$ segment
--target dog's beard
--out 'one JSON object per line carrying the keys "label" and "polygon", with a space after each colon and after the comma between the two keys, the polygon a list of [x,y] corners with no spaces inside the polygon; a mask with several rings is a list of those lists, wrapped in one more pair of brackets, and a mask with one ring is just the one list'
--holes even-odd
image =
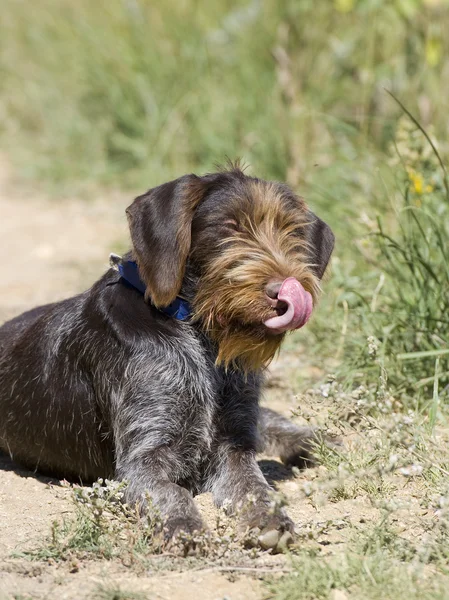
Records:
{"label": "dog's beard", "polygon": [[276,355],[280,349],[284,336],[283,334],[269,337],[265,336],[260,339],[253,335],[248,335],[244,330],[240,331],[230,330],[221,330],[217,336],[218,352],[216,360],[217,364],[222,364],[226,367],[232,364],[236,365],[245,372],[254,371],[267,367]]}
{"label": "dog's beard", "polygon": [[266,332],[260,327],[256,330],[251,326],[234,322],[225,326],[217,320],[209,317],[206,321],[202,320],[203,326],[207,334],[217,345],[217,351],[216,364],[227,368],[231,366],[247,372],[255,371],[267,367],[279,350],[284,338],[284,334],[273,335]]}
{"label": "dog's beard", "polygon": [[[194,319],[199,322],[207,335],[217,346],[217,354],[216,363],[226,367],[233,366],[245,371],[255,371],[268,366],[278,352],[286,334],[274,333],[264,325],[264,321],[273,316],[273,310],[260,291],[264,286],[261,280],[259,284],[254,272],[251,278],[251,286],[243,279],[240,283],[211,280],[199,287],[193,303],[193,309]],[[264,275],[263,281],[267,280]]]}

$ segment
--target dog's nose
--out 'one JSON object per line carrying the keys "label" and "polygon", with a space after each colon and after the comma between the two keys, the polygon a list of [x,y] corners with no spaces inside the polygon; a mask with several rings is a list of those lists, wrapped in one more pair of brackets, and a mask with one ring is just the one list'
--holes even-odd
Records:
{"label": "dog's nose", "polygon": [[[279,289],[274,285],[268,284],[268,288],[267,297],[270,303],[277,312],[277,316],[272,317],[264,321],[265,326],[274,333],[283,333],[288,330],[297,329],[303,326],[307,322],[311,315],[313,308],[313,301],[311,293],[305,290],[301,283],[293,277],[289,277],[283,281]],[[271,298],[268,293],[276,293],[276,299]]]}
{"label": "dog's nose", "polygon": [[265,293],[267,297],[268,303],[274,308],[275,308],[278,314],[284,314],[288,308],[288,304],[283,301],[278,299],[278,295],[282,286],[283,281],[276,281],[274,280],[269,282],[265,288]]}
{"label": "dog's nose", "polygon": [[271,281],[266,285],[265,290],[266,295],[271,299],[276,300],[277,298],[283,282],[281,281]]}

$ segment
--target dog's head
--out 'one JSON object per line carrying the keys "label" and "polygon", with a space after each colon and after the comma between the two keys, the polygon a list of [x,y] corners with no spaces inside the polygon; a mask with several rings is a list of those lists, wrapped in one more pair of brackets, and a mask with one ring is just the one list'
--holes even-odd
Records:
{"label": "dog's head", "polygon": [[309,210],[304,201],[283,184],[265,181],[247,176],[237,167],[230,170],[204,176],[188,175],[157,187],[137,198],[127,210],[134,253],[142,279],[147,287],[147,296],[156,307],[169,305],[181,291],[192,301],[194,317],[218,346],[218,362],[227,365],[234,363],[248,371],[267,365],[279,348],[286,331],[299,328],[307,321],[318,298],[320,284],[333,249],[334,237],[329,227]]}

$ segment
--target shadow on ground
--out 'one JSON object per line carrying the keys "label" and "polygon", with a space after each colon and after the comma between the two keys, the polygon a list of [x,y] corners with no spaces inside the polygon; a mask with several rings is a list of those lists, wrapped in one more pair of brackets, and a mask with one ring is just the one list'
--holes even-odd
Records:
{"label": "shadow on ground", "polygon": [[60,485],[60,480],[35,472],[37,471],[30,470],[23,466],[18,464],[12,460],[10,456],[0,451],[0,471],[13,472],[17,475],[24,478],[28,478],[32,477],[37,481],[45,485],[51,484],[52,485]]}

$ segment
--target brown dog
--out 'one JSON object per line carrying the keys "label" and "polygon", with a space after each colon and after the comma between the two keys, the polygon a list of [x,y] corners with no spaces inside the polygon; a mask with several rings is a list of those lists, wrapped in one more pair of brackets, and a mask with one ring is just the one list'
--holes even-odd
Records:
{"label": "brown dog", "polygon": [[0,327],[0,448],[29,467],[54,475],[86,481],[108,476],[127,480],[126,501],[144,505],[147,491],[163,513],[168,536],[203,527],[191,494],[211,490],[218,505],[228,499],[234,507],[245,504],[249,495],[254,499],[243,513],[245,525],[279,533],[292,530],[294,525],[283,511],[270,511],[270,489],[256,462],[255,451],[264,445],[291,464],[299,464],[308,453],[311,430],[300,429],[271,411],[258,411],[263,369],[277,352],[287,331],[303,326],[310,316],[334,243],[332,232],[287,186],[246,176],[237,168],[200,177],[191,174],[158,187],[137,198],[127,211],[133,248],[131,253],[116,263],[90,290],[76,297],[29,311]]}

